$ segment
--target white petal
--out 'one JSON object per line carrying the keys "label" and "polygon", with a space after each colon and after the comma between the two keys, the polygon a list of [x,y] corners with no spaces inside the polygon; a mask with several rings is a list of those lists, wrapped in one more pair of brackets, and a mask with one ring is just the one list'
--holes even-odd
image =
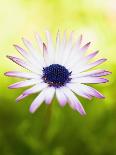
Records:
{"label": "white petal", "polygon": [[46,104],[50,104],[51,103],[55,93],[55,88],[53,87],[48,87],[46,90],[45,100]]}
{"label": "white petal", "polygon": [[83,39],[82,33],[77,40],[75,44],[75,48],[74,46],[75,50],[80,48],[82,41],[82,37]]}
{"label": "white petal", "polygon": [[78,69],[78,72],[82,72],[86,70],[88,70],[92,68],[101,64],[107,60],[108,59],[100,59],[96,61],[87,65],[83,66]]}
{"label": "white petal", "polygon": [[39,60],[37,63],[35,60],[31,55],[30,53],[24,50],[24,49],[17,45],[14,45],[14,46],[19,53],[28,61],[32,64],[30,65],[32,65],[40,70],[42,68],[41,65],[40,63],[39,65]]}
{"label": "white petal", "polygon": [[32,113],[36,111],[39,106],[41,105],[45,98],[45,93],[46,89],[45,89],[41,92],[40,93],[35,99],[32,103],[30,107],[30,112],[32,112]]}
{"label": "white petal", "polygon": [[71,80],[72,83],[104,83],[108,82],[108,80],[104,78],[94,77],[79,77],[81,78],[76,78]]}
{"label": "white petal", "polygon": [[39,34],[40,33],[36,33],[35,37],[36,37],[37,42],[41,51],[43,51],[43,42]]}
{"label": "white petal", "polygon": [[91,87],[84,84],[80,84],[79,88],[80,86],[80,90],[81,89],[92,96],[96,97],[97,98],[104,98],[104,96],[99,92],[95,89]]}
{"label": "white petal", "polygon": [[90,42],[89,42],[83,46],[80,50],[82,53],[85,53],[88,49],[90,45]]}
{"label": "white petal", "polygon": [[76,110],[82,115],[86,114],[84,109],[80,102],[74,94],[69,88],[64,87],[63,90],[64,88],[64,92],[67,97],[69,101],[70,106],[74,109]]}
{"label": "white petal", "polygon": [[62,40],[61,38],[61,42],[59,48],[60,48],[58,52],[58,56],[56,62],[56,63],[61,64],[63,58],[63,54],[66,47],[66,32],[65,30]]}
{"label": "white petal", "polygon": [[56,88],[56,96],[58,101],[61,106],[64,106],[66,104],[67,100],[67,99],[64,93],[62,88],[58,88],[57,90]]}
{"label": "white petal", "polygon": [[61,64],[64,65],[65,65],[68,60],[69,57],[71,53],[71,49],[73,45],[72,39],[73,37],[73,31],[70,35],[69,40],[68,40],[65,48],[62,55],[63,58]]}
{"label": "white petal", "polygon": [[55,52],[52,39],[51,35],[49,31],[46,31],[47,43],[47,49],[49,57],[50,63],[54,63],[55,59],[54,61],[55,56]]}
{"label": "white petal", "polygon": [[95,52],[94,52],[86,56],[81,58],[76,62],[75,61],[71,63],[73,64],[69,66],[71,67],[69,68],[74,68],[75,67],[79,68],[83,66],[88,65],[88,61],[94,57],[94,55],[95,57],[98,52],[99,51],[97,51]]}
{"label": "white petal", "polygon": [[46,66],[49,66],[50,64],[50,60],[48,51],[46,46],[43,42],[43,55]]}
{"label": "white petal", "polygon": [[55,62],[57,65],[58,61],[57,60],[59,59],[59,55],[60,51],[59,53],[60,49],[60,32],[58,30],[56,40],[56,45],[55,58]]}
{"label": "white petal", "polygon": [[90,94],[82,89],[81,88],[80,84],[74,84],[71,83],[67,84],[67,87],[71,89],[72,91],[78,95],[88,99],[91,99],[92,97]]}
{"label": "white petal", "polygon": [[13,84],[8,87],[8,88],[13,89],[24,87],[31,86],[35,84],[39,83],[43,80],[39,79],[30,79],[32,80],[27,80],[18,82]]}
{"label": "white petal", "polygon": [[76,42],[74,47],[73,47],[71,51],[70,60],[74,59],[72,60],[74,61],[75,56],[76,58],[79,57],[80,53],[80,48],[82,41],[82,35],[80,35]]}
{"label": "white petal", "polygon": [[40,56],[39,52],[36,51],[36,50],[31,43],[31,42],[24,38],[22,38],[23,41],[25,45],[28,49],[30,52],[32,56],[35,60],[37,63],[38,61],[40,65],[41,63],[42,68],[44,66],[44,62],[42,57]]}
{"label": "white petal", "polygon": [[34,74],[35,73],[25,72],[11,71],[7,72],[4,74],[7,76],[21,78],[30,79],[34,78],[35,79],[40,78],[40,75]]}
{"label": "white petal", "polygon": [[31,88],[24,91],[16,100],[17,102],[22,99],[32,94],[37,93],[41,91],[48,86],[47,85],[46,83],[40,83],[38,84],[37,84]]}
{"label": "white petal", "polygon": [[32,65],[34,64],[31,64],[19,58],[18,58],[11,56],[7,56],[7,58],[11,60],[22,67],[34,73],[39,74],[40,73],[41,75],[41,70],[40,70],[34,66]]}
{"label": "white petal", "polygon": [[76,75],[76,74],[71,76],[71,78],[80,77],[85,77],[89,76],[96,77],[105,76],[111,74],[111,72],[105,70],[97,69],[98,70],[94,70],[80,73]]}

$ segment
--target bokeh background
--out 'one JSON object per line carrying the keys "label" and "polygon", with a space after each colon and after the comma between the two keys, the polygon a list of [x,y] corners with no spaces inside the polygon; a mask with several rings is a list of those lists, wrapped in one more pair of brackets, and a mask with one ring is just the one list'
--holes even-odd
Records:
{"label": "bokeh background", "polygon": [[[116,75],[116,0],[4,0],[0,0],[0,155],[26,155],[24,154],[33,155],[87,155],[116,155],[116,83],[115,79]],[[113,72],[113,74],[108,77],[110,81],[108,84],[94,85],[98,89],[107,97],[102,100],[98,99],[94,99],[88,102],[87,100],[80,98],[87,113],[85,117],[80,116],[78,113],[73,111],[68,105],[63,108],[61,108],[55,99],[50,108],[44,104],[38,109],[36,113],[32,114],[29,113],[29,106],[36,95],[33,95],[22,101],[18,104],[15,103],[15,99],[24,89],[16,90],[8,90],[7,86],[14,82],[18,81],[19,79],[8,78],[4,76],[4,72],[11,70],[23,70],[8,60],[5,56],[8,55],[19,55],[13,47],[12,45],[17,43],[22,46],[21,37],[25,37],[32,41],[36,45],[34,37],[34,33],[38,31],[44,38],[44,32],[46,29],[50,30],[53,36],[54,40],[58,29],[62,32],[67,29],[68,33],[72,30],[76,31],[77,35],[84,34],[84,41],[92,41],[91,51],[100,49],[99,57],[105,57],[109,60],[100,67],[104,68]]]}

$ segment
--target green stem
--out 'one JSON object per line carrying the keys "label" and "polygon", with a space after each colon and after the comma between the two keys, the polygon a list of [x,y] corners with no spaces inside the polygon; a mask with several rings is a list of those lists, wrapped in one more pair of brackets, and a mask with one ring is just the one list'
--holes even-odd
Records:
{"label": "green stem", "polygon": [[48,105],[44,119],[42,131],[41,136],[43,141],[46,142],[47,140],[47,132],[50,124],[52,112],[52,104]]}

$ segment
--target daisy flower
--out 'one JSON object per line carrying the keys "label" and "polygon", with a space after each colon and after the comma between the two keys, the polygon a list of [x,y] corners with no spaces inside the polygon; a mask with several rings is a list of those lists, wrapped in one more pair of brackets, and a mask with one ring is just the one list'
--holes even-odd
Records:
{"label": "daisy flower", "polygon": [[86,114],[84,109],[77,96],[78,95],[87,99],[91,99],[94,97],[101,98],[105,98],[102,94],[95,89],[85,84],[98,83],[103,83],[108,82],[108,80],[100,77],[110,74],[110,72],[102,69],[89,70],[96,66],[97,66],[106,61],[105,57],[94,62],[90,62],[91,59],[97,55],[98,51],[96,51],[86,56],[85,53],[88,49],[90,45],[90,41],[83,46],[82,45],[82,34],[74,43],[74,32],[70,33],[69,39],[66,38],[66,33],[65,31],[62,38],[59,31],[57,34],[56,39],[56,43],[54,46],[50,32],[46,32],[47,43],[44,43],[38,33],[36,34],[36,38],[39,48],[38,52],[33,46],[32,43],[24,38],[22,39],[27,49],[26,50],[17,45],[13,45],[16,49],[25,59],[25,60],[12,56],[6,56],[11,60],[22,67],[28,70],[27,72],[11,71],[5,73],[6,76],[21,78],[24,78],[25,80],[16,83],[9,86],[10,89],[14,89],[24,87],[30,87],[21,94],[16,100],[17,102],[22,99],[34,93],[39,93],[31,105],[30,110],[32,113],[36,111],[39,106],[44,102],[49,105],[52,101],[55,95],[60,105],[63,106],[67,103],[75,110],[76,110],[82,115]]}

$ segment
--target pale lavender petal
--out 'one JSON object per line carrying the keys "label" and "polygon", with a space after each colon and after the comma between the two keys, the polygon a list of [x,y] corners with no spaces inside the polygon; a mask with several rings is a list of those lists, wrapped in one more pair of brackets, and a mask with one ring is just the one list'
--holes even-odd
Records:
{"label": "pale lavender petal", "polygon": [[60,57],[60,51],[61,51],[60,47],[61,49],[60,42],[61,44],[60,39],[60,34],[59,30],[58,30],[56,38],[56,43],[55,56],[54,61],[56,64],[60,62],[58,62]]}
{"label": "pale lavender petal", "polygon": [[16,102],[17,102],[27,97],[29,95],[25,94],[22,94],[16,98]]}
{"label": "pale lavender petal", "polygon": [[89,76],[96,77],[105,76],[111,74],[111,72],[104,70],[94,70],[92,71],[84,72],[77,74],[79,75],[75,75],[71,76],[74,78],[75,77],[84,77]]}
{"label": "pale lavender petal", "polygon": [[41,51],[43,50],[43,42],[39,34],[40,33],[36,33],[35,37],[36,37],[37,42]]}
{"label": "pale lavender petal", "polygon": [[44,90],[41,92],[40,93],[32,103],[30,107],[30,112],[32,112],[32,113],[36,111],[39,106],[41,105],[45,98],[45,91],[47,90]]}
{"label": "pale lavender petal", "polygon": [[[59,36],[59,45],[57,44],[56,52],[55,52],[56,54],[55,54],[55,61],[54,61],[56,64],[61,64],[63,60],[62,58],[63,57],[63,54],[67,44],[66,44],[66,31],[64,31],[63,37],[60,39],[60,36]],[[61,35],[59,34],[59,35]],[[58,42],[57,43],[58,43]]]}
{"label": "pale lavender petal", "polygon": [[83,66],[83,64],[85,64],[88,60],[90,58],[84,57],[84,54],[87,50],[89,48],[90,42],[86,44],[81,48],[77,48],[77,47],[72,48],[70,53],[69,54],[69,58],[68,56],[67,62],[64,62],[69,66],[70,70],[71,68],[75,68],[75,66],[79,67],[79,68]]}
{"label": "pale lavender petal", "polygon": [[54,50],[53,43],[51,35],[49,31],[46,31],[47,42],[47,46],[48,50],[50,53],[51,54],[53,54]]}
{"label": "pale lavender petal", "polygon": [[82,42],[82,37],[83,39],[82,33],[77,40],[76,44],[76,48],[79,48]]}
{"label": "pale lavender petal", "polygon": [[104,70],[102,73],[102,71],[98,73],[91,75],[96,77],[105,76],[111,74],[111,72]]}
{"label": "pale lavender petal", "polygon": [[65,47],[67,42],[66,35],[66,31],[64,31],[63,38],[62,39],[61,46],[62,48],[60,49],[64,50]]}
{"label": "pale lavender petal", "polygon": [[68,60],[69,62],[70,55],[72,51],[73,44],[72,40],[74,32],[72,31],[70,35],[69,40],[68,40],[65,48],[63,52],[62,53],[62,59],[63,57],[61,64],[64,66],[67,62]]}
{"label": "pale lavender petal", "polygon": [[8,88],[13,89],[24,87],[31,86],[40,82],[39,78],[38,80],[36,79],[37,80],[33,79],[30,79],[32,80],[27,80],[15,83],[9,86]]}
{"label": "pale lavender petal", "polygon": [[72,83],[74,84],[70,83],[66,85],[68,86],[67,87],[72,90],[72,91],[78,95],[88,99],[91,100],[92,98],[92,96],[87,92],[80,88],[80,84],[76,84]]}
{"label": "pale lavender petal", "polygon": [[6,72],[5,75],[7,76],[20,78],[24,78],[28,79],[37,78],[35,79],[40,78],[40,75],[34,74],[35,73],[24,72],[12,71],[8,71],[10,72]]}
{"label": "pale lavender petal", "polygon": [[56,38],[56,50],[58,48],[59,50],[60,42],[60,34],[59,30],[58,30]]}
{"label": "pale lavender petal", "polygon": [[104,98],[104,96],[99,92],[95,89],[89,86],[82,84],[80,84],[80,88],[87,92],[91,95],[98,98]]}
{"label": "pale lavender petal", "polygon": [[48,51],[46,46],[44,42],[43,45],[43,55],[45,63],[47,66],[51,64],[50,63]]}
{"label": "pale lavender petal", "polygon": [[63,90],[64,88],[64,92],[67,97],[69,101],[69,105],[74,109],[78,111],[81,115],[85,115],[86,114],[84,109],[80,102],[74,94],[69,88],[64,87]]}
{"label": "pale lavender petal", "polygon": [[82,41],[83,36],[81,35],[80,35],[75,44],[73,48],[72,47],[71,58],[76,55],[79,54],[80,50],[80,48]]}
{"label": "pale lavender petal", "polygon": [[17,45],[14,45],[14,46],[19,53],[24,57],[27,58],[29,55],[28,54],[24,49]]}
{"label": "pale lavender petal", "polygon": [[46,31],[47,43],[47,49],[49,56],[49,60],[52,64],[54,61],[54,59],[55,54],[54,50],[55,52],[52,39],[51,35],[49,31]]}
{"label": "pale lavender petal", "polygon": [[41,91],[48,86],[47,85],[46,83],[40,83],[36,85],[29,89],[28,89],[21,94],[16,100],[17,102],[22,99],[32,94],[37,93]]}
{"label": "pale lavender petal", "polygon": [[105,59],[100,59],[92,63],[80,68],[78,71],[79,72],[84,72],[82,71],[88,70],[92,68],[101,64],[107,60],[108,59],[103,58]]}
{"label": "pale lavender petal", "polygon": [[39,53],[33,46],[31,42],[24,38],[22,38],[23,42],[30,52],[32,57],[34,58],[36,62],[39,62],[39,65],[44,66],[44,62],[42,57]]}
{"label": "pale lavender petal", "polygon": [[92,53],[87,56],[86,59],[89,60],[96,56],[99,52],[100,51],[96,51]]}
{"label": "pale lavender petal", "polygon": [[11,60],[22,67],[30,71],[38,73],[38,70],[34,67],[30,65],[32,64],[30,64],[19,58],[18,58],[11,56],[7,56],[7,58]]}
{"label": "pale lavender petal", "polygon": [[24,49],[17,45],[14,45],[14,46],[19,53],[27,60],[35,67],[41,69],[41,62],[40,64],[38,60],[38,62],[36,61],[35,60],[31,55],[30,53],[25,51]]}
{"label": "pale lavender petal", "polygon": [[84,53],[87,51],[90,45],[90,42],[89,42],[83,46],[80,50]]}
{"label": "pale lavender petal", "polygon": [[88,55],[88,56],[81,58],[75,63],[77,64],[73,64],[72,67],[72,68],[76,66],[76,67],[80,68],[80,67],[88,65],[88,61],[94,57],[98,52],[99,51],[97,51],[93,53]]}
{"label": "pale lavender petal", "polygon": [[46,104],[50,104],[51,103],[55,93],[55,88],[53,87],[48,87],[46,90],[45,100]]}
{"label": "pale lavender petal", "polygon": [[67,100],[67,99],[64,93],[62,88],[58,88],[57,90],[56,88],[56,96],[58,101],[61,106],[64,106],[66,104]]}
{"label": "pale lavender petal", "polygon": [[71,80],[72,83],[76,83],[74,82],[79,83],[104,83],[108,82],[108,80],[104,78],[94,77],[79,77],[81,78],[76,78]]}

